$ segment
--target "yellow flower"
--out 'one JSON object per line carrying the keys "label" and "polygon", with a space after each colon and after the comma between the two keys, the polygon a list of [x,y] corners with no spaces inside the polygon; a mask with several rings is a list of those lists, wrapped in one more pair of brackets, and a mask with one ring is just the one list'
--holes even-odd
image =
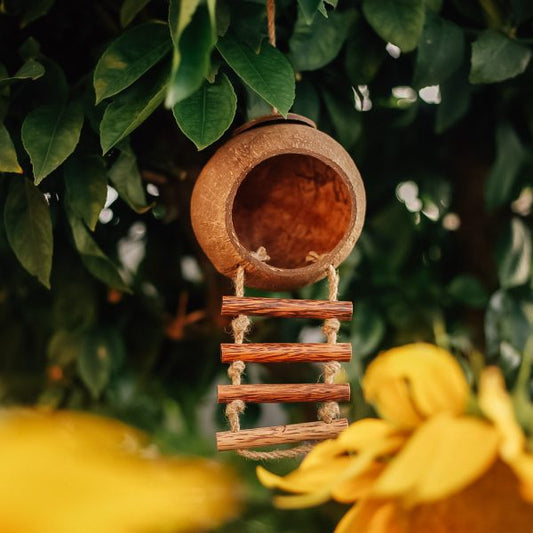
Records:
{"label": "yellow flower", "polygon": [[5,533],[126,533],[195,531],[209,529],[234,516],[239,508],[239,486],[233,474],[215,462],[191,458],[158,458],[154,450],[146,447],[147,439],[142,433],[116,421],[81,413],[67,412],[50,413],[26,410],[4,410],[0,415],[0,532]]}
{"label": "yellow flower", "polygon": [[497,369],[489,368],[482,373],[478,403],[484,416],[475,416],[465,413],[470,390],[459,365],[449,353],[432,345],[419,343],[394,349],[382,354],[369,366],[363,381],[364,396],[384,419],[367,419],[354,423],[336,439],[318,444],[296,470],[283,478],[258,467],[258,477],[266,485],[299,495],[276,497],[277,506],[298,507],[320,503],[332,498],[341,502],[354,504],[338,525],[335,533],[427,533],[451,532],[532,533],[533,526],[533,456],[527,453],[525,437],[515,418],[511,401],[505,389],[501,375]]}

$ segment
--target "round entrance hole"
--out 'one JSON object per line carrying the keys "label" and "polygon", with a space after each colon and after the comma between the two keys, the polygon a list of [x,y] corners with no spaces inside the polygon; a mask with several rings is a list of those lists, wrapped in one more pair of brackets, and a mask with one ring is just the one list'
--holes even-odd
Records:
{"label": "round entrance hole", "polygon": [[250,171],[237,189],[232,208],[232,219],[236,236],[243,247],[252,252],[263,246],[271,258],[266,263],[271,266],[284,269],[293,269],[310,265],[306,258],[311,251],[320,255],[332,252],[349,231],[352,212],[351,192],[344,180],[335,170],[318,159],[308,155],[298,154],[280,154],[264,160]]}

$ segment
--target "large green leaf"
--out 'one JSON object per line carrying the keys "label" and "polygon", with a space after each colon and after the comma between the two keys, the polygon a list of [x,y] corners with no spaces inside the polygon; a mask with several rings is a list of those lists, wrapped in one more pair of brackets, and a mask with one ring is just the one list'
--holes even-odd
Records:
{"label": "large green leaf", "polygon": [[111,287],[124,292],[130,292],[130,290],[124,282],[113,262],[107,257],[94,240],[89,231],[81,219],[71,212],[68,215],[74,241],[76,248],[80,254],[82,261],[87,269],[92,275]]}
{"label": "large green leaf", "polygon": [[415,49],[422,33],[425,16],[425,9],[424,0],[363,0],[363,12],[368,22],[383,39],[399,47],[402,51],[407,52]]}
{"label": "large green leaf", "polygon": [[106,167],[102,157],[95,155],[72,157],[65,165],[64,176],[66,188],[66,201],[68,205],[76,215],[83,219],[90,229],[94,230],[98,221],[99,215],[105,204],[107,193],[107,182]]}
{"label": "large green leaf", "polygon": [[205,82],[199,90],[191,96],[175,105],[173,111],[176,120],[180,128],[187,137],[193,141],[199,150],[208,146],[221,137],[231,124],[235,115],[237,99],[232,86],[226,75],[220,73],[213,84]]}
{"label": "large green leaf", "polygon": [[337,137],[341,144],[348,149],[352,149],[361,134],[362,130],[361,114],[355,108],[355,104],[353,98],[353,92],[349,90],[344,95],[334,94],[325,90],[322,95]]}
{"label": "large green leaf", "polygon": [[128,26],[133,20],[138,13],[151,1],[149,0],[124,0],[121,7],[120,12],[120,18],[121,26],[124,27]]}
{"label": "large green leaf", "polygon": [[96,65],[94,73],[94,85],[97,105],[103,99],[116,94],[128,87],[166,55],[170,51],[172,43],[168,31],[167,25],[160,22],[152,21],[134,27],[121,34],[104,52]]}
{"label": "large green leaf", "polygon": [[279,111],[282,115],[286,116],[294,100],[295,90],[294,72],[287,58],[278,50],[266,43],[262,45],[260,52],[256,54],[250,47],[237,41],[227,33],[217,44],[217,48],[229,65],[248,86]]}
{"label": "large green leaf", "polygon": [[383,45],[383,41],[374,33],[363,18],[357,17],[353,30],[350,31],[346,44],[345,59],[345,71],[353,85],[367,85],[373,80],[387,54]]}
{"label": "large green leaf", "polygon": [[43,65],[37,61],[33,59],[28,59],[13,76],[7,76],[7,74],[0,76],[0,86],[9,84],[9,83],[22,80],[29,80],[27,79],[35,80],[43,76],[45,72],[45,69]]}
{"label": "large green leaf", "polygon": [[150,209],[152,205],[147,205],[145,193],[141,176],[137,165],[137,161],[134,153],[128,145],[120,152],[120,154],[108,173],[109,178],[120,196],[130,207],[138,213],[144,213]]}
{"label": "large green leaf", "polygon": [[368,302],[361,301],[356,303],[355,311],[356,315],[353,320],[350,335],[350,340],[355,358],[360,359],[368,355],[377,350],[385,334],[386,328],[384,320],[381,316]]}
{"label": "large green leaf", "polygon": [[502,81],[516,76],[524,72],[531,58],[531,49],[527,46],[521,44],[496,31],[488,30],[481,34],[472,46],[471,68],[469,80],[473,83],[490,83]]}
{"label": "large green leaf", "polygon": [[311,24],[313,22],[315,15],[322,4],[323,4],[323,0],[298,0],[298,4],[300,8],[302,14],[307,24]]}
{"label": "large green leaf", "polygon": [[497,155],[487,180],[485,194],[485,202],[488,209],[493,209],[508,202],[512,199],[513,187],[522,164],[526,155],[526,151],[515,131],[508,123],[503,123],[498,125],[496,132],[496,147]]}
{"label": "large green leaf", "polygon": [[292,112],[302,115],[316,122],[319,120],[320,108],[320,100],[316,88],[310,81],[302,80],[296,84],[296,94]]}
{"label": "large green leaf", "polygon": [[[211,53],[216,42],[216,30],[214,18],[207,5],[199,5],[193,15],[189,23],[176,35],[172,68],[165,105],[171,107],[193,94],[202,84],[209,73]],[[180,21],[177,26],[180,27]]]}
{"label": "large green leaf", "polygon": [[487,303],[488,297],[488,293],[478,279],[467,274],[461,274],[455,277],[454,277],[447,287],[447,292],[456,300],[470,307],[479,308],[484,307]]}
{"label": "large green leaf", "polygon": [[0,123],[0,172],[22,173],[22,169],[19,165],[16,152],[8,131],[2,123]]}
{"label": "large green leaf", "polygon": [[462,118],[469,108],[471,96],[471,86],[468,81],[468,66],[465,62],[464,66],[455,71],[449,78],[440,85],[441,101],[437,108],[435,126],[436,133],[442,133]]}
{"label": "large green leaf", "polygon": [[77,337],[79,350],[76,360],[78,373],[82,380],[89,390],[94,399],[98,398],[110,379],[112,366],[112,347],[109,343],[107,338],[97,328]]}
{"label": "large green leaf", "polygon": [[321,17],[315,17],[312,23],[308,24],[301,10],[292,35],[289,41],[290,53],[289,57],[296,71],[316,70],[328,64],[338,55],[347,36],[349,28],[355,18],[355,11],[351,10],[342,13],[338,12],[331,13],[328,19]]}
{"label": "large green leaf", "polygon": [[439,17],[428,13],[423,32],[418,48],[413,86],[418,89],[426,86],[437,85],[448,79],[455,70],[461,65],[464,53],[464,34],[460,27]]}
{"label": "large green leaf", "polygon": [[44,196],[32,182],[24,178],[18,178],[11,181],[4,211],[4,221],[6,233],[9,243],[19,261],[28,272],[35,276],[45,287],[50,288],[50,276],[52,264],[53,244],[52,226],[48,204]]}
{"label": "large green leaf", "polygon": [[29,113],[22,124],[22,139],[24,146],[30,157],[32,164],[35,183],[38,184],[62,163],[74,150],[78,143],[83,121],[83,114],[81,106],[75,102],[67,105],[57,104],[42,106]]}
{"label": "large green leaf", "polygon": [[498,266],[498,274],[500,285],[504,288],[509,288],[525,284],[529,279],[531,275],[532,251],[531,232],[520,219],[514,218],[511,220],[510,231],[506,232],[503,249],[499,255]]}
{"label": "large green leaf", "polygon": [[20,24],[22,28],[23,28],[32,22],[40,18],[48,13],[48,12],[54,4],[56,0],[24,0],[23,5],[23,13]]}
{"label": "large green leaf", "polygon": [[122,93],[106,108],[100,126],[100,139],[102,150],[104,154],[133,131],[153,113],[163,100],[166,90],[168,70],[162,68],[153,75],[148,74],[139,80],[132,86]]}

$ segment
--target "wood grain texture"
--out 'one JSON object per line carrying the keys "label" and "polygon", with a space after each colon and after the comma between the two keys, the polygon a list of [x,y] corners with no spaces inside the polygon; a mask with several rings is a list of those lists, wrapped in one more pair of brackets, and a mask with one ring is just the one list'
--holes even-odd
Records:
{"label": "wood grain texture", "polygon": [[335,438],[342,431],[348,427],[348,423],[347,419],[338,419],[329,424],[319,421],[315,422],[276,426],[244,430],[237,432],[226,431],[216,433],[217,449],[220,451],[226,451],[238,449],[246,449],[273,445],[288,444],[306,441],[317,441]]}
{"label": "wood grain texture", "polygon": [[[350,156],[342,146],[328,135],[305,124],[295,124],[293,120],[280,123],[259,125],[236,135],[221,146],[204,167],[196,183],[191,200],[191,221],[199,243],[218,271],[232,278],[240,264],[245,268],[246,286],[274,290],[294,289],[314,282],[325,277],[329,265],[338,266],[351,251],[360,234],[364,220],[366,204],[364,187],[359,172]],[[272,260],[264,262],[251,255],[259,246],[265,246]],[[306,254],[313,250],[322,256],[317,262],[309,264],[305,262]]]}
{"label": "wood grain texture", "polygon": [[256,344],[252,343],[242,344],[225,343],[221,345],[221,361],[225,363],[230,363],[239,360],[246,362],[261,363],[323,362],[332,361],[346,362],[351,360],[352,352],[351,344],[347,343],[332,344],[322,343],[266,343]]}
{"label": "wood grain texture", "polygon": [[258,384],[236,385],[218,385],[218,403],[228,403],[234,400],[242,400],[249,403],[280,403],[291,402],[296,403],[303,402],[346,401],[350,400],[350,384],[332,384],[316,383],[314,384]]}
{"label": "wood grain texture", "polygon": [[223,296],[221,315],[226,316],[235,316],[242,314],[249,316],[265,316],[295,318],[312,318],[319,319],[334,318],[347,321],[351,320],[353,312],[353,304],[349,301],[312,300],[247,297]]}

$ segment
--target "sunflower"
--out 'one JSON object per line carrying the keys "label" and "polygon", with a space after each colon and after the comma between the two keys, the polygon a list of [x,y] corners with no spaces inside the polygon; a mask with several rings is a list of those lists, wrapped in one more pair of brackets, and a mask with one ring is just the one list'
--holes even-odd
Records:
{"label": "sunflower", "polygon": [[281,478],[259,466],[256,472],[263,485],[296,494],[275,497],[275,504],[281,508],[308,507],[332,499],[353,505],[336,527],[336,533],[360,532],[369,533],[482,533],[531,533],[533,529],[533,454],[528,452],[526,436],[516,419],[512,401],[506,390],[500,370],[490,367],[482,370],[477,397],[472,393],[459,364],[447,351],[429,344],[417,343],[393,349],[378,356],[369,366],[363,380],[364,397],[374,405],[380,418],[364,419],[353,424],[335,439],[322,442],[312,450],[296,470]]}
{"label": "sunflower", "polygon": [[0,532],[5,533],[121,533],[206,531],[235,516],[239,512],[240,486],[233,472],[212,461],[196,458],[161,457],[142,432],[117,421],[97,416],[69,411],[46,412],[27,409],[3,409],[0,413]]}

